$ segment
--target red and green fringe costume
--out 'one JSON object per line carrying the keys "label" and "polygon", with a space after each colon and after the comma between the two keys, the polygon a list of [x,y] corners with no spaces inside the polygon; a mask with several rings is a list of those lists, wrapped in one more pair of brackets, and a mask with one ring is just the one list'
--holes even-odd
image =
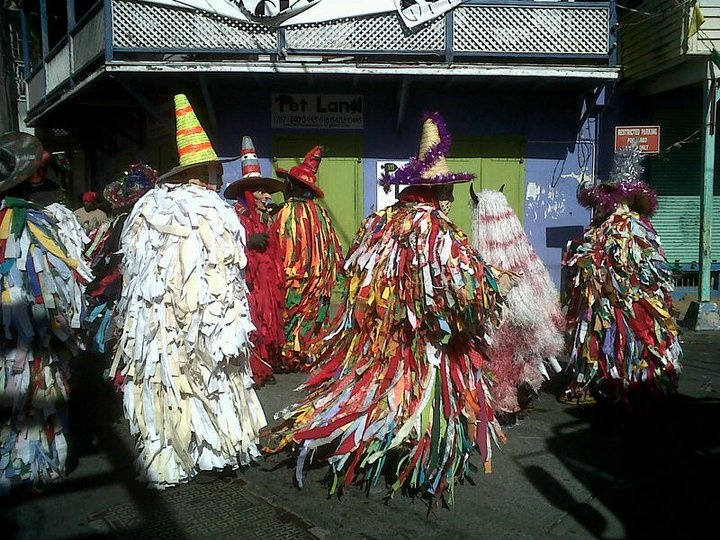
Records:
{"label": "red and green fringe costume", "polygon": [[283,270],[278,236],[272,231],[269,216],[265,219],[257,212],[252,192],[245,192],[245,203],[236,201],[235,210],[245,229],[247,240],[252,234],[269,233],[268,246],[262,251],[247,248],[246,253],[248,260],[245,277],[249,292],[248,297],[251,319],[256,329],[251,335],[253,349],[249,361],[255,383],[262,386],[280,366],[280,350],[285,341],[283,314],[285,299],[285,279]]}
{"label": "red and green fringe costume", "polygon": [[311,362],[308,355],[309,344],[327,331],[331,321],[330,302],[333,289],[341,277],[344,262],[342,248],[327,211],[312,200],[299,197],[288,198],[276,217],[274,225],[279,235],[281,255],[284,267],[286,290],[284,314],[285,340],[281,353],[284,368],[291,371],[307,370]]}
{"label": "red and green fringe costume", "polygon": [[357,481],[371,485],[382,475],[390,474],[390,495],[402,487],[440,497],[448,490],[452,499],[455,483],[469,472],[471,454],[478,450],[486,470],[490,470],[491,438],[504,438],[491,406],[484,339],[488,326],[499,324],[501,298],[495,273],[472,248],[466,236],[431,203],[401,203],[366,218],[348,255],[345,309],[330,334],[317,344],[318,363],[309,381],[301,387],[309,391],[308,397],[278,414],[286,421],[274,430],[269,450],[275,452],[295,442],[300,446],[295,477],[301,486],[307,459],[319,448],[329,445],[334,481],[330,492]]}
{"label": "red and green fringe costume", "polygon": [[599,391],[614,399],[625,399],[628,392],[672,393],[676,390],[682,353],[678,335],[679,331],[671,313],[672,276],[659,239],[650,221],[622,205],[601,224],[586,231],[582,243],[564,262],[572,274],[567,313],[568,330],[571,341],[570,366],[575,378],[572,389]]}

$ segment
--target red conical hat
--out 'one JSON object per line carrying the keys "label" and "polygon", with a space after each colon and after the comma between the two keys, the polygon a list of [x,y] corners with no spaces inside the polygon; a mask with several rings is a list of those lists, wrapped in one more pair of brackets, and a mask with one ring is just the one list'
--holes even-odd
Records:
{"label": "red conical hat", "polygon": [[323,147],[317,146],[307,153],[302,163],[291,168],[289,171],[284,169],[277,169],[276,174],[280,177],[297,181],[307,186],[315,192],[318,197],[324,197],[324,193],[318,185],[317,172],[323,156]]}

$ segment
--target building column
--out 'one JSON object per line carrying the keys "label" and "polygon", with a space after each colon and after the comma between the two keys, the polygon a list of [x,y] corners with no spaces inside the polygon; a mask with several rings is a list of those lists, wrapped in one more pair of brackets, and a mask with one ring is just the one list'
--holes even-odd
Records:
{"label": "building column", "polygon": [[700,222],[699,251],[700,275],[698,291],[698,301],[691,304],[688,309],[685,319],[686,325],[695,330],[720,330],[720,316],[717,305],[711,301],[712,292],[711,287],[713,191],[714,181],[715,143],[717,96],[717,84],[712,63],[708,62],[708,77],[705,82],[703,102],[703,129],[702,133],[703,151],[703,180],[700,196]]}

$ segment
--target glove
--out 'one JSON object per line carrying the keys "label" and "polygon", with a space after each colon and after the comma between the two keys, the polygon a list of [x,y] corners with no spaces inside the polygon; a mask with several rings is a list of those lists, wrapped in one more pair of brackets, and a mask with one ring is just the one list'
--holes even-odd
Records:
{"label": "glove", "polygon": [[254,233],[249,236],[248,240],[247,245],[251,250],[256,251],[263,252],[267,248],[269,241],[269,233]]}

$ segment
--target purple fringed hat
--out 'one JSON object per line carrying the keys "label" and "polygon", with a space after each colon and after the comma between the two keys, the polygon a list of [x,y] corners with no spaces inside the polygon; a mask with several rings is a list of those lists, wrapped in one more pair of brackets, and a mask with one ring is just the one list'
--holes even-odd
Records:
{"label": "purple fringed hat", "polygon": [[614,212],[622,201],[626,201],[629,208],[642,216],[652,216],[657,209],[657,192],[639,178],[644,170],[641,164],[643,156],[636,144],[618,150],[614,157],[614,162],[609,179],[605,182],[591,187],[581,186],[578,192],[578,201],[582,206],[600,211],[608,214]]}
{"label": "purple fringed hat", "polygon": [[473,181],[475,174],[464,172],[450,172],[445,157],[450,149],[451,138],[444,121],[438,112],[423,114],[423,127],[418,156],[411,157],[408,163],[391,174],[387,172],[383,173],[380,179],[380,184],[388,191],[390,185],[433,186]]}

